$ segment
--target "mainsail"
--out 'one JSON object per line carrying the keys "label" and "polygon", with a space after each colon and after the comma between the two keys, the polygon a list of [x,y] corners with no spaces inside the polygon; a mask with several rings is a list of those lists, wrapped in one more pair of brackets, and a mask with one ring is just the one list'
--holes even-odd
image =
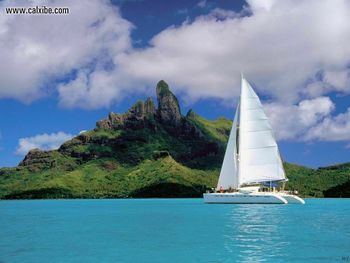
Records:
{"label": "mainsail", "polygon": [[[279,153],[277,144],[267,117],[263,110],[260,100],[248,82],[242,77],[240,102],[237,107],[235,116],[229,138],[219,179],[217,189],[223,188],[224,189],[234,188],[235,189],[243,185],[258,183],[269,181],[282,181],[286,179],[282,161]],[[237,132],[239,126],[239,134]]]}
{"label": "mainsail", "polygon": [[246,79],[242,77],[240,105],[240,113],[239,154],[239,185],[264,182],[269,181],[279,181],[286,180],[286,178],[277,144],[267,117],[263,110],[260,100]]}

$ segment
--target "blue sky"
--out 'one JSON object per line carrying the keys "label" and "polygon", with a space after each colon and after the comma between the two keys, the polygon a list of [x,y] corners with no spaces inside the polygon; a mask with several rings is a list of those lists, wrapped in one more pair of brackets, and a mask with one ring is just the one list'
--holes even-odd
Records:
{"label": "blue sky", "polygon": [[[70,6],[71,13],[67,16],[12,16],[1,13],[0,25],[1,61],[5,61],[0,68],[0,167],[17,165],[27,150],[34,146],[49,149],[55,148],[64,140],[82,131],[94,128],[96,121],[107,116],[109,111],[124,112],[138,99],[154,96],[156,81],[165,79],[180,99],[183,115],[191,108],[209,120],[222,116],[232,119],[239,90],[240,71],[244,71],[246,76],[261,97],[276,133],[283,158],[287,161],[314,167],[350,161],[350,44],[349,3],[340,0],[336,6],[332,1],[279,1],[166,1],[121,1],[89,1],[88,5],[80,1],[47,1],[47,6]],[[22,3],[1,1],[1,9]],[[332,23],[325,22],[326,15]],[[36,6],[29,1],[27,6]]]}

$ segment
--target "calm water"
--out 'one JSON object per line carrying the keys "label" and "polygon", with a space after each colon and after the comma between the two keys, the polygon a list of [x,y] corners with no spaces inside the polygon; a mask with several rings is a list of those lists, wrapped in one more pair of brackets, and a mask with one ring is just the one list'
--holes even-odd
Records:
{"label": "calm water", "polygon": [[135,200],[51,200],[29,201],[0,201],[0,263],[21,262],[54,262],[186,262],[346,262],[350,262],[350,199],[307,199],[305,205],[204,205],[201,199],[139,199]]}

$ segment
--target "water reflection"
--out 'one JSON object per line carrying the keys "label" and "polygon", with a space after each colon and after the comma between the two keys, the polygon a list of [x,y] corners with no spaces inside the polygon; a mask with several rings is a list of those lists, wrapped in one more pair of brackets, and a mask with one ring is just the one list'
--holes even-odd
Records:
{"label": "water reflection", "polygon": [[278,205],[238,205],[229,207],[225,218],[226,222],[223,235],[225,251],[232,255],[232,257],[229,261],[232,262],[232,259],[236,259],[239,262],[271,262],[272,259],[283,258],[286,254],[286,249],[290,243],[281,236],[281,229],[280,225],[283,224],[284,212],[284,206]]}

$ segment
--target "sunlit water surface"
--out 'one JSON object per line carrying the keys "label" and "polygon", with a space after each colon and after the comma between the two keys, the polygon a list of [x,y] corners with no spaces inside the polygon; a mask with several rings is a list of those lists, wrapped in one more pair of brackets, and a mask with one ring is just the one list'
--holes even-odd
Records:
{"label": "sunlit water surface", "polygon": [[199,199],[126,199],[122,200],[74,200],[0,201],[0,263],[22,262],[31,262],[85,262],[223,262],[350,262],[350,199],[306,199],[306,205],[206,205]]}

